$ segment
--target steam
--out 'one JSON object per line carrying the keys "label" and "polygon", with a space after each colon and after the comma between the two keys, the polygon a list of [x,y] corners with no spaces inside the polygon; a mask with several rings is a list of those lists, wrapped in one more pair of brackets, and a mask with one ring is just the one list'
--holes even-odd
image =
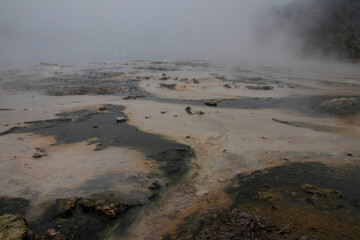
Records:
{"label": "steam", "polygon": [[106,0],[102,1],[92,0],[65,0],[59,1],[37,0],[28,1],[24,0],[1,0],[0,5],[0,66],[7,66],[45,61],[54,62],[66,62],[81,61],[86,62],[120,60],[127,59],[205,59],[217,60],[259,58],[269,57],[268,49],[273,49],[273,43],[261,38],[257,33],[258,23],[268,21],[265,14],[266,10],[286,4],[290,0],[229,0],[225,1],[215,0],[184,0],[180,1],[170,0]]}

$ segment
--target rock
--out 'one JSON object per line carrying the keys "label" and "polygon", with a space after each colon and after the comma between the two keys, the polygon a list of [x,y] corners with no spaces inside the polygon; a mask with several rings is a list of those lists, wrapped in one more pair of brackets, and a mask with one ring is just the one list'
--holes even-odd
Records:
{"label": "rock", "polygon": [[64,236],[59,232],[55,229],[51,228],[46,231],[48,232],[46,232],[48,237],[55,240],[66,240],[66,237]]}
{"label": "rock", "polygon": [[105,215],[110,218],[116,218],[120,213],[125,211],[129,208],[128,204],[124,203],[110,203],[104,200],[96,200],[86,199],[80,202],[80,206],[85,210],[89,210],[99,212]]}
{"label": "rock", "polygon": [[223,87],[227,88],[231,88],[231,86],[228,82],[227,84],[224,84]]}
{"label": "rock", "polygon": [[197,79],[193,78],[193,82],[196,84],[199,84],[200,83]]}
{"label": "rock", "polygon": [[148,115],[144,117],[147,119],[151,117],[151,116],[152,115]]}
{"label": "rock", "polygon": [[167,113],[167,111],[161,111],[161,114],[163,114]]}
{"label": "rock", "polygon": [[205,102],[205,105],[213,107],[216,107],[218,102],[219,102],[221,101],[214,100],[213,101],[209,101]]}
{"label": "rock", "polygon": [[266,85],[264,86],[245,86],[250,90],[272,90],[273,88],[273,86],[270,86]]}
{"label": "rock", "polygon": [[100,105],[99,110],[102,111],[106,110],[106,107],[105,106],[101,106]]}
{"label": "rock", "polygon": [[75,208],[76,202],[80,199],[78,198],[67,198],[63,199],[57,199],[59,215],[66,215],[71,214],[74,208]]}
{"label": "rock", "polygon": [[198,111],[193,114],[196,114],[201,115],[205,114],[205,113],[201,111]]}
{"label": "rock", "polygon": [[117,122],[122,123],[127,121],[128,120],[124,117],[117,117],[116,120]]}
{"label": "rock", "polygon": [[96,125],[91,126],[94,128],[98,128],[100,126]]}
{"label": "rock", "polygon": [[185,109],[185,110],[188,114],[192,114],[191,109],[190,105],[189,107],[188,105]]}
{"label": "rock", "polygon": [[36,152],[36,153],[33,154],[33,158],[40,158],[44,156],[44,155]]}
{"label": "rock", "polygon": [[128,96],[123,98],[123,100],[134,100],[138,98],[142,98],[146,96],[143,95],[130,95]]}
{"label": "rock", "polygon": [[353,157],[353,154],[349,153],[348,152],[347,156],[352,157]]}
{"label": "rock", "polygon": [[190,139],[192,137],[188,135],[184,138]]}
{"label": "rock", "polygon": [[161,83],[163,84],[160,84],[161,87],[166,88],[171,90],[175,90],[176,86],[176,84],[175,83],[169,84]]}
{"label": "rock", "polygon": [[161,185],[157,182],[153,182],[148,188],[151,190],[157,190],[161,188]]}
{"label": "rock", "polygon": [[136,99],[136,96],[129,96],[131,95],[128,96],[123,98],[123,100],[132,100]]}
{"label": "rock", "polygon": [[27,226],[25,219],[20,215],[6,214],[1,216],[0,217],[0,240],[18,240],[29,239],[29,236],[28,236],[30,232]]}
{"label": "rock", "polygon": [[300,189],[307,194],[308,194],[312,196],[317,196],[325,198],[343,198],[343,194],[341,191],[333,189],[324,188],[315,186],[308,184],[303,184]]}

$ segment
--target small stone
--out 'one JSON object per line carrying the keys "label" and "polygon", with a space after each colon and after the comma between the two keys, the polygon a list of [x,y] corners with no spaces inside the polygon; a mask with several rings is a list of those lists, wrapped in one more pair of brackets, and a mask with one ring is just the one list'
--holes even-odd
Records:
{"label": "small stone", "polygon": [[117,117],[116,120],[117,122],[122,123],[127,121],[128,120],[124,117]]}
{"label": "small stone", "polygon": [[216,107],[218,102],[221,102],[219,101],[207,101],[209,102],[205,102],[205,105],[213,107]]}
{"label": "small stone", "polygon": [[98,128],[100,126],[96,125],[91,126],[94,128]]}
{"label": "small stone", "polygon": [[52,238],[56,236],[58,233],[55,229],[52,228],[47,230],[47,235]]}
{"label": "small stone", "polygon": [[148,115],[144,117],[147,119],[151,117],[151,116],[152,115]]}
{"label": "small stone", "polygon": [[39,158],[43,157],[43,155],[39,153],[34,153],[33,156],[33,158]]}
{"label": "small stone", "polygon": [[190,139],[190,136],[188,135],[185,137],[188,139]]}
{"label": "small stone", "polygon": [[349,153],[348,152],[347,156],[352,157],[353,157],[353,154]]}
{"label": "small stone", "polygon": [[100,105],[99,110],[102,111],[106,110],[106,107],[105,106],[101,106]]}
{"label": "small stone", "polygon": [[163,114],[167,113],[167,111],[161,111],[161,114]]}
{"label": "small stone", "polygon": [[185,110],[188,114],[192,114],[191,109],[190,105],[189,107],[188,105],[185,109]]}

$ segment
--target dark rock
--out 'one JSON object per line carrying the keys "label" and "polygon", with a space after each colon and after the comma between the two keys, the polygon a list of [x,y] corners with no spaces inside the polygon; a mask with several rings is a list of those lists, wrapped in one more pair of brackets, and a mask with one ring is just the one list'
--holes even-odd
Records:
{"label": "dark rock", "polygon": [[65,199],[58,199],[56,200],[58,204],[58,209],[59,215],[66,215],[71,214],[74,208],[75,208],[76,202],[80,199],[78,198],[67,198]]}
{"label": "dark rock", "polygon": [[353,157],[353,154],[349,153],[348,152],[347,156],[352,157]]}
{"label": "dark rock", "polygon": [[106,107],[105,106],[101,106],[100,105],[99,110],[102,111],[106,110]]}
{"label": "dark rock", "polygon": [[54,240],[66,240],[66,237],[64,236],[59,232],[55,229],[53,228],[51,228],[46,231],[48,232],[46,232],[48,237]]}
{"label": "dark rock", "polygon": [[98,128],[100,126],[96,125],[93,125],[93,128]]}
{"label": "dark rock", "polygon": [[213,107],[216,107],[218,102],[221,102],[217,100],[212,100],[214,101],[209,101],[205,102],[205,105]]}
{"label": "dark rock", "polygon": [[40,158],[44,156],[44,154],[41,154],[36,152],[36,153],[33,154],[33,158]]}
{"label": "dark rock", "polygon": [[250,90],[272,90],[273,88],[273,86],[270,86],[266,85],[264,86],[245,86]]}
{"label": "dark rock", "polygon": [[167,111],[161,111],[161,114],[163,114],[167,113]]}
{"label": "dark rock", "polygon": [[197,79],[193,78],[193,82],[196,84],[199,84],[200,83]]}
{"label": "dark rock", "polygon": [[176,84],[175,83],[169,84],[161,83],[163,84],[160,84],[161,87],[166,88],[171,90],[175,90],[176,86]]}
{"label": "dark rock", "polygon": [[122,123],[127,121],[128,120],[124,117],[117,117],[116,120],[117,122]]}
{"label": "dark rock", "polygon": [[105,215],[110,218],[116,218],[121,212],[125,211],[129,208],[128,204],[124,203],[111,203],[104,200],[99,200],[85,199],[80,202],[80,206],[85,210],[89,210],[101,213]]}
{"label": "dark rock", "polygon": [[185,109],[185,110],[188,114],[192,114],[191,109],[190,105],[189,107],[188,105]]}
{"label": "dark rock", "polygon": [[143,95],[130,95],[128,96],[123,98],[123,100],[134,100],[138,98],[142,98],[146,96]]}
{"label": "dark rock", "polygon": [[231,88],[231,86],[228,82],[227,84],[224,84],[223,87],[227,88]]}
{"label": "dark rock", "polygon": [[157,190],[161,188],[161,185],[157,182],[153,182],[148,188],[151,190]]}

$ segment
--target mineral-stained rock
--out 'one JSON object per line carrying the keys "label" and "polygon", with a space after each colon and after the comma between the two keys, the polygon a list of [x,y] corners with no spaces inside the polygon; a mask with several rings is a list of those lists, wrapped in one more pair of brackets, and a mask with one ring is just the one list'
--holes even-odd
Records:
{"label": "mineral-stained rock", "polygon": [[48,229],[46,233],[47,233],[47,236],[53,240],[66,240],[66,237],[64,236],[59,232],[55,229],[51,228],[49,229]]}
{"label": "mineral-stained rock", "polygon": [[58,204],[58,208],[60,215],[71,214],[72,211],[75,207],[76,203],[79,198],[66,198],[64,199],[59,199],[57,200]]}
{"label": "mineral-stained rock", "polygon": [[0,240],[19,240],[30,239],[31,237],[27,235],[31,232],[29,230],[27,227],[25,219],[20,215],[5,214],[5,215],[0,216]]}
{"label": "mineral-stained rock", "polygon": [[88,210],[99,212],[104,214],[108,217],[112,218],[116,218],[121,213],[126,211],[129,207],[127,203],[111,203],[104,200],[100,200],[84,199],[84,200],[80,202],[80,206],[85,210],[90,211]]}
{"label": "mineral-stained rock", "polygon": [[343,197],[343,193],[341,191],[333,189],[324,188],[315,186],[308,184],[303,184],[300,189],[304,192],[313,196],[319,196],[325,198],[341,198]]}

